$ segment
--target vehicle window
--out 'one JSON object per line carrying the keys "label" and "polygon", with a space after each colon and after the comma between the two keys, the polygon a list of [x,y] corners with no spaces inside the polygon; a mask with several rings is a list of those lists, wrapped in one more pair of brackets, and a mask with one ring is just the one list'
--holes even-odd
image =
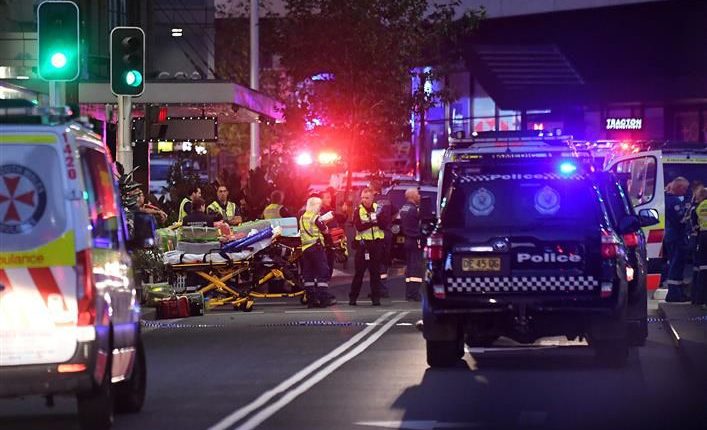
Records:
{"label": "vehicle window", "polygon": [[634,207],[648,203],[653,200],[655,193],[657,169],[656,159],[653,157],[641,157],[623,161],[615,166],[615,173],[628,175],[626,182],[626,186],[629,196]]}
{"label": "vehicle window", "polygon": [[84,183],[86,184],[87,201],[89,208],[89,215],[91,222],[94,247],[100,248],[119,249],[120,222],[113,177],[108,167],[104,154],[96,150],[85,148],[80,150]]}
{"label": "vehicle window", "polygon": [[663,165],[665,185],[671,181],[680,176],[684,177],[691,183],[698,181],[703,184],[707,184],[707,163],[664,163]]}
{"label": "vehicle window", "polygon": [[619,221],[625,217],[632,214],[632,210],[621,186],[614,182],[609,182],[604,188],[606,207],[610,218],[614,226],[618,225]]}
{"label": "vehicle window", "polygon": [[4,251],[20,251],[34,249],[58,238],[65,232],[67,222],[60,159],[54,147],[50,145],[23,144],[1,144],[0,149],[0,248]]}
{"label": "vehicle window", "polygon": [[458,183],[452,191],[443,215],[445,225],[452,228],[462,228],[491,226],[498,227],[506,227],[510,229],[546,226],[555,224],[572,225],[579,223],[586,225],[594,225],[604,216],[597,190],[590,181],[578,179],[501,180],[483,180],[490,176],[478,175],[481,180]]}
{"label": "vehicle window", "polygon": [[150,179],[153,181],[165,181],[168,179],[171,167],[171,165],[159,164],[150,164]]}

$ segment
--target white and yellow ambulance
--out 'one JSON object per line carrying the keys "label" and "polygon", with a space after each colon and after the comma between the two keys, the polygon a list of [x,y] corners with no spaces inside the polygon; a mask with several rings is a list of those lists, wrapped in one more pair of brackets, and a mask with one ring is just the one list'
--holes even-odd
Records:
{"label": "white and yellow ambulance", "polygon": [[627,180],[626,187],[636,210],[651,208],[656,209],[660,216],[660,224],[643,228],[646,236],[649,275],[648,280],[648,290],[654,290],[660,287],[660,273],[665,262],[662,256],[662,245],[665,229],[665,187],[672,180],[681,176],[686,178],[691,183],[698,181],[707,185],[707,144],[682,144],[674,143],[646,144],[623,142],[616,146],[606,160],[605,168],[626,176]]}
{"label": "white and yellow ambulance", "polygon": [[110,154],[99,138],[78,123],[68,120],[63,112],[40,112],[30,104],[14,101],[0,101],[0,179],[0,397],[71,394],[77,396],[79,420],[83,429],[110,428],[114,411],[136,411],[141,409],[145,391],[145,359],[140,338],[139,315],[120,201],[115,184]]}

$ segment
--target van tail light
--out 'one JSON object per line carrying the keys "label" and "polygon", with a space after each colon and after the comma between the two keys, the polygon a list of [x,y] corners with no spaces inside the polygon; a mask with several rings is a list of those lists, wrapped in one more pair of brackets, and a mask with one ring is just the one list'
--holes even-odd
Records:
{"label": "van tail light", "polygon": [[623,240],[625,245],[629,248],[637,248],[639,243],[638,233],[629,233],[623,235]]}
{"label": "van tail light", "polygon": [[438,262],[443,260],[443,239],[442,235],[438,233],[433,233],[427,240],[427,245],[425,248],[425,255],[427,259],[434,262]]}
{"label": "van tail light", "polygon": [[77,272],[78,304],[78,326],[90,326],[95,324],[96,316],[95,300],[96,296],[96,292],[93,277],[93,268],[91,250],[85,250],[77,253],[77,263],[76,268]]}
{"label": "van tail light", "polygon": [[619,247],[620,243],[618,238],[613,232],[603,231],[601,241],[601,255],[603,259],[611,259],[616,258],[619,253]]}

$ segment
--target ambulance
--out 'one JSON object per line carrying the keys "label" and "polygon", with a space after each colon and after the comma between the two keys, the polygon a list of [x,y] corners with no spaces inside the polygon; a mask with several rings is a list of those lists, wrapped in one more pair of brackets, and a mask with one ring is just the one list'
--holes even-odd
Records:
{"label": "ambulance", "polygon": [[0,397],[45,396],[50,406],[55,395],[76,395],[79,421],[82,429],[105,429],[111,427],[114,412],[138,412],[143,406],[146,381],[145,357],[140,335],[139,310],[128,248],[147,245],[153,239],[150,220],[141,216],[136,217],[134,238],[127,237],[110,154],[98,136],[70,118],[65,109],[40,111],[27,101],[2,100],[0,106]]}
{"label": "ambulance", "polygon": [[[665,263],[662,253],[662,245],[665,229],[665,186],[677,177],[685,177],[691,184],[700,182],[707,185],[707,145],[693,143],[617,142],[607,154],[605,168],[625,177],[627,190],[636,211],[643,209],[656,209],[660,217],[660,223],[654,226],[645,227],[644,232],[647,239],[648,269],[648,290],[655,290],[660,287],[661,273]],[[655,298],[663,298],[659,293]]]}

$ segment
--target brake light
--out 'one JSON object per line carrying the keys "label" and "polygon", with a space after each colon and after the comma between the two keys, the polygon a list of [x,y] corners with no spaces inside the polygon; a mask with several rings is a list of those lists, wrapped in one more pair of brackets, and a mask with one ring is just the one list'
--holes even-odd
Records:
{"label": "brake light", "polygon": [[77,286],[79,295],[78,306],[78,326],[89,326],[94,324],[96,319],[95,298],[96,295],[93,277],[93,268],[91,250],[85,250],[77,253]]}
{"label": "brake light", "polygon": [[629,248],[634,248],[638,247],[639,240],[638,238],[638,234],[636,233],[629,233],[624,235],[623,236],[623,240],[625,245]]}
{"label": "brake light", "polygon": [[57,372],[60,373],[73,373],[82,372],[86,370],[87,366],[84,364],[60,364],[57,368]]}
{"label": "brake light", "polygon": [[619,247],[620,243],[618,238],[613,232],[603,231],[601,241],[601,255],[603,259],[611,259],[616,258],[619,253]]}
{"label": "brake light", "polygon": [[437,262],[443,260],[443,239],[442,235],[438,233],[433,233],[427,240],[427,245],[425,248],[425,255],[428,260]]}

